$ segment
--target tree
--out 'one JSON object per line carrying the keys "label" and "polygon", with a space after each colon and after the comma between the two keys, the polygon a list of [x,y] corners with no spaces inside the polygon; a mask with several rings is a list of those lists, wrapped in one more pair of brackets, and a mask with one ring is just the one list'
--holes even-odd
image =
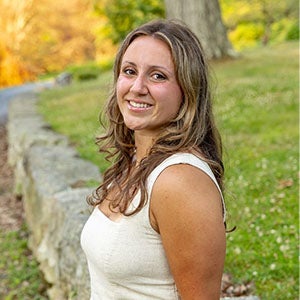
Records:
{"label": "tree", "polygon": [[229,34],[232,42],[234,41],[236,46],[244,44],[250,45],[251,41],[255,42],[259,42],[265,45],[271,41],[280,41],[299,38],[299,6],[297,0],[274,1],[272,0],[220,0],[223,13],[224,21],[230,32]]}
{"label": "tree", "polygon": [[95,57],[95,38],[92,30],[98,21],[92,13],[92,6],[90,0],[76,0],[63,2],[60,0],[20,0],[16,1],[6,0],[0,0],[0,86],[16,84],[35,79],[37,75],[45,72],[58,71],[70,64],[80,63],[87,60],[93,60]]}
{"label": "tree", "polygon": [[13,85],[21,83],[24,80],[29,80],[33,78],[28,65],[22,61],[22,58],[20,54],[20,50],[25,42],[27,35],[33,26],[32,22],[33,16],[32,10],[33,6],[33,0],[24,1],[18,1],[0,0],[0,11],[1,13],[0,22],[0,86]]}
{"label": "tree", "polygon": [[59,0],[34,0],[35,4],[34,8],[35,12],[34,18],[32,21],[34,25],[28,35],[20,52],[24,61],[29,61],[34,69],[35,73],[58,71],[70,64],[74,64],[94,59],[95,55],[94,37],[91,31],[94,21],[91,15],[92,8],[88,0],[76,0],[63,2]]}
{"label": "tree", "polygon": [[129,32],[136,27],[146,22],[156,18],[164,18],[164,9],[163,0],[96,0],[95,9],[99,16],[104,16],[108,19],[103,29],[107,37],[113,41],[113,43],[117,44],[122,41]]}
{"label": "tree", "polygon": [[165,0],[166,14],[168,19],[179,19],[186,23],[196,34],[202,43],[204,49],[208,58],[213,59],[228,56],[235,56],[235,53],[227,37],[226,29],[223,23],[219,4],[218,0],[188,0],[184,1],[178,0]]}

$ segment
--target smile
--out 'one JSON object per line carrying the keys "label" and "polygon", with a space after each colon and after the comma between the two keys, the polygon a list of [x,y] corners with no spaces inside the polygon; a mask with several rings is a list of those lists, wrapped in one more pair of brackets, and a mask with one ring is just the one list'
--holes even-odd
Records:
{"label": "smile", "polygon": [[129,103],[132,107],[137,108],[147,108],[151,107],[151,105],[146,103],[138,103],[133,101],[129,101]]}

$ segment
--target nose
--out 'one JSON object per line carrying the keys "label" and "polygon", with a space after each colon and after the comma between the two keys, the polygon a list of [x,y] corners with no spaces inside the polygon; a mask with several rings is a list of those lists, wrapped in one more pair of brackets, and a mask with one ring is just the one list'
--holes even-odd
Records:
{"label": "nose", "polygon": [[147,94],[148,92],[147,84],[146,80],[147,79],[143,77],[145,76],[139,75],[141,76],[137,76],[134,80],[131,87],[131,91],[137,94]]}

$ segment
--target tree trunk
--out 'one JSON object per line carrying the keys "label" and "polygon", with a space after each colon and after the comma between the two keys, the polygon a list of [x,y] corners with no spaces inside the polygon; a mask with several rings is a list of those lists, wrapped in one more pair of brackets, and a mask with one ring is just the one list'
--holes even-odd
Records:
{"label": "tree trunk", "polygon": [[211,59],[220,58],[228,56],[232,57],[236,55],[227,37],[226,29],[223,23],[219,4],[218,0],[165,0],[167,19],[177,19],[181,20],[189,26],[193,30],[200,40],[208,58]]}

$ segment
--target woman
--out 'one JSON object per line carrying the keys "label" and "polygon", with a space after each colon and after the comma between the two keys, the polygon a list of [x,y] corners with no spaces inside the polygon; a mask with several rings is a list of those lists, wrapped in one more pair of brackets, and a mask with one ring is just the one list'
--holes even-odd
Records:
{"label": "woman", "polygon": [[104,299],[160,299],[164,300],[219,299],[225,252],[225,207],[222,195],[223,166],[221,155],[221,142],[213,120],[207,70],[202,48],[196,36],[184,25],[174,21],[166,21],[158,20],[141,26],[130,33],[122,44],[116,57],[114,68],[114,85],[106,111],[109,121],[107,133],[97,139],[101,151],[108,151],[108,158],[114,158],[112,166],[105,172],[103,182],[89,201],[95,207],[82,232],[81,243],[87,257],[91,280],[91,300]]}

